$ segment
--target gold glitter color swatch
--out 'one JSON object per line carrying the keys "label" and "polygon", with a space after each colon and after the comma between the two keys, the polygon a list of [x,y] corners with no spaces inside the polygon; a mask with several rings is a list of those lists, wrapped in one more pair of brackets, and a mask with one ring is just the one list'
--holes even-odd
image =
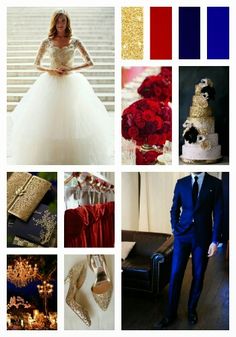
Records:
{"label": "gold glitter color swatch", "polygon": [[143,7],[123,7],[122,10],[122,59],[143,59]]}

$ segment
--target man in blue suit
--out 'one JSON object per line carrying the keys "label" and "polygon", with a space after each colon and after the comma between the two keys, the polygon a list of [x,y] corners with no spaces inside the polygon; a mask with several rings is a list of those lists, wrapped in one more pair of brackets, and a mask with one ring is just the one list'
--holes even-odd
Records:
{"label": "man in blue suit", "polygon": [[202,290],[205,271],[207,266],[208,258],[214,255],[217,250],[217,244],[222,222],[223,206],[222,184],[220,180],[206,173],[199,172],[195,172],[188,176],[178,180],[175,187],[172,206],[170,212],[172,229],[174,237],[174,248],[169,289],[167,315],[154,327],[157,329],[162,329],[170,325],[176,318],[182,282],[190,254],[192,254],[192,282],[189,296],[188,307],[188,319],[190,324],[196,324],[198,320],[197,312],[196,310],[199,298]]}

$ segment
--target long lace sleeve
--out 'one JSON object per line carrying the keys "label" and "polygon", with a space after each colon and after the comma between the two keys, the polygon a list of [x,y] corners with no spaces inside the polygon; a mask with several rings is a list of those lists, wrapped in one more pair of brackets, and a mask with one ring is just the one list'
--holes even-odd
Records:
{"label": "long lace sleeve", "polygon": [[82,43],[79,39],[75,39],[75,42],[76,46],[80,53],[83,59],[87,64],[88,65],[92,66],[93,64],[93,62],[88,52]]}
{"label": "long lace sleeve", "polygon": [[34,64],[36,67],[40,67],[41,65],[41,61],[47,49],[48,43],[48,39],[42,41],[37,53],[34,63]]}

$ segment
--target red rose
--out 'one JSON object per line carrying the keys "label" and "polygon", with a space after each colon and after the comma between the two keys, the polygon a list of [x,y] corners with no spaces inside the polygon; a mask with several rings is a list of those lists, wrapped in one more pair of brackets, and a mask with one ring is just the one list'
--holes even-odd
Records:
{"label": "red rose", "polygon": [[157,126],[155,121],[153,122],[146,122],[145,128],[144,131],[146,135],[154,134],[157,130]]}
{"label": "red rose", "polygon": [[155,119],[155,112],[151,110],[145,110],[142,115],[144,120],[147,121],[154,121]]}
{"label": "red rose", "polygon": [[129,136],[133,139],[134,139],[138,136],[139,132],[138,128],[134,126],[132,127],[130,127],[128,131]]}
{"label": "red rose", "polygon": [[158,134],[157,141],[156,145],[161,146],[163,146],[164,145],[166,140],[167,140],[166,136],[168,136],[164,133],[160,134]]}
{"label": "red rose", "polygon": [[159,130],[162,129],[163,125],[163,121],[161,117],[157,116],[155,118],[156,127],[158,131]]}
{"label": "red rose", "polygon": [[172,141],[172,132],[170,131],[166,133],[166,140]]}
{"label": "red rose", "polygon": [[[150,99],[144,98],[135,102],[125,109],[122,115],[122,136],[126,139],[132,139],[136,141],[137,145],[142,145],[148,142],[151,145],[155,144],[158,145],[163,145],[165,141],[163,133],[171,132],[171,109],[166,103],[160,102],[156,99]],[[148,136],[154,136],[148,139]]]}
{"label": "red rose", "polygon": [[172,117],[172,108],[167,104],[161,103],[160,105],[160,109],[158,113],[159,117],[160,116],[165,120],[166,120],[170,121]]}
{"label": "red rose", "polygon": [[123,116],[122,119],[122,136],[126,139],[130,139],[129,134],[128,136],[128,132],[129,126],[128,125],[126,116]]}
{"label": "red rose", "polygon": [[135,123],[137,127],[141,129],[145,127],[145,120],[140,117],[141,118],[136,118]]}
{"label": "red rose", "polygon": [[152,146],[153,145],[157,145],[159,140],[159,136],[156,134],[152,134],[154,135],[149,135],[147,138],[147,144]]}
{"label": "red rose", "polygon": [[159,86],[155,86],[153,89],[153,95],[154,97],[158,97],[159,98],[161,96],[162,92],[163,89]]}
{"label": "red rose", "polygon": [[171,82],[172,78],[172,67],[162,67],[161,70],[161,75],[166,78],[170,80]]}
{"label": "red rose", "polygon": [[148,104],[149,109],[153,110],[156,114],[160,111],[160,104],[158,100],[152,99],[146,99],[146,101]]}
{"label": "red rose", "polygon": [[172,88],[171,79],[166,75],[166,71],[164,69],[164,72],[165,76],[163,76],[161,72],[159,75],[154,76],[150,76],[144,79],[144,80],[138,89],[138,93],[145,98],[155,98],[162,102],[167,102],[171,100],[172,92]]}
{"label": "red rose", "polygon": [[171,123],[169,121],[165,121],[163,125],[163,132],[166,133],[169,131],[170,131],[171,127]]}
{"label": "red rose", "polygon": [[146,98],[149,98],[153,96],[152,90],[152,86],[154,82],[155,84],[156,77],[157,76],[153,75],[145,78],[138,89],[138,93],[142,96]]}
{"label": "red rose", "polygon": [[140,146],[146,143],[146,136],[138,135],[135,140],[137,145]]}

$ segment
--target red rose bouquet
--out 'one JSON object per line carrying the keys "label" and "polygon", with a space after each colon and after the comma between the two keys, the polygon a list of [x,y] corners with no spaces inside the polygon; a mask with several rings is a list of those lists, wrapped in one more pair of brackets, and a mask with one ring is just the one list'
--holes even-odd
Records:
{"label": "red rose bouquet", "polygon": [[171,108],[168,104],[160,102],[150,99],[143,98],[135,102],[123,111],[122,122],[122,136],[126,139],[132,139],[136,141],[137,145],[141,145],[145,144],[152,145],[158,145],[160,146],[164,144],[166,140],[171,140],[171,121],[172,113]]}
{"label": "red rose bouquet", "polygon": [[156,99],[161,102],[170,102],[172,99],[172,94],[171,67],[170,69],[166,67],[167,68],[162,68],[161,74],[157,75],[153,75],[146,77],[138,89],[138,92],[142,97],[147,98],[151,98]]}
{"label": "red rose bouquet", "polygon": [[172,94],[171,87],[172,89],[171,78],[171,68],[166,67],[162,69],[161,74],[154,76],[149,76],[146,78],[138,89],[138,93],[145,97],[133,103],[123,111],[122,118],[122,136],[126,139],[131,139],[136,141],[137,145],[147,144],[151,146],[155,145],[160,146],[164,145],[166,139],[171,141],[172,127],[172,110],[169,104]]}

